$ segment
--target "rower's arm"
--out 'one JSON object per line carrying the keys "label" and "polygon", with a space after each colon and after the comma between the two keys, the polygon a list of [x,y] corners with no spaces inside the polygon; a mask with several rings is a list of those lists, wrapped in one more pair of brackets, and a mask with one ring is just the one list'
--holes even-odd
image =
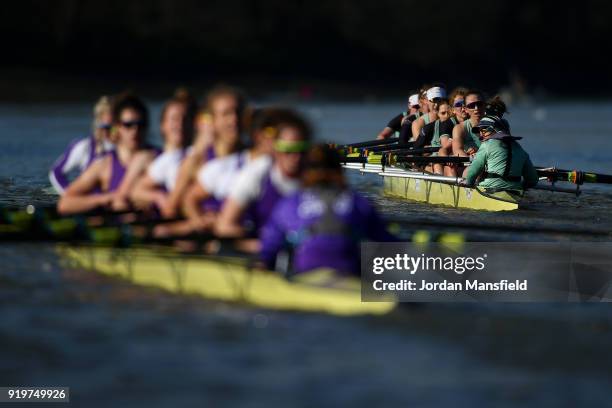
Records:
{"label": "rower's arm", "polygon": [[229,197],[224,202],[222,209],[214,226],[214,231],[217,236],[222,237],[243,237],[245,230],[239,222],[246,208],[233,198]]}
{"label": "rower's arm", "polygon": [[394,130],[389,127],[385,127],[377,136],[376,139],[379,140],[383,140],[388,138],[392,136],[394,132]]}
{"label": "rower's arm", "polygon": [[464,149],[464,143],[465,133],[464,128],[462,124],[458,124],[453,128],[452,135],[452,149],[453,155],[462,157],[466,157],[468,156]]}
{"label": "rower's arm", "polygon": [[488,149],[484,148],[479,149],[474,158],[474,159],[468,169],[466,177],[466,184],[471,186],[475,185],[478,177],[485,169],[486,162],[487,156],[487,150]]}
{"label": "rower's arm", "polygon": [[109,205],[114,197],[114,193],[104,193],[98,194],[92,193],[95,188],[101,185],[102,175],[105,168],[105,164],[109,166],[109,156],[95,162],[72,183],[61,197],[57,205],[58,212],[63,215],[80,213],[89,211],[99,207]]}
{"label": "rower's arm", "polygon": [[185,195],[182,206],[182,210],[185,217],[193,221],[198,221],[202,213],[200,207],[200,203],[205,200],[212,195],[202,187],[201,184],[196,182],[191,185]]}
{"label": "rower's arm", "polygon": [[529,188],[533,187],[538,184],[539,178],[538,174],[529,157],[528,156],[523,166],[522,173],[524,188]]}
{"label": "rower's arm", "polygon": [[419,118],[412,122],[411,129],[412,127],[412,138],[413,140],[417,139],[421,131],[421,130],[425,124],[423,117],[419,117]]}
{"label": "rower's arm", "polygon": [[169,212],[168,216],[176,215],[176,213],[184,196],[193,180],[197,170],[203,165],[204,159],[203,154],[200,154],[200,149],[194,149],[185,158],[181,164],[178,172],[175,186],[169,196],[168,210]]}
{"label": "rower's arm", "polygon": [[148,174],[137,180],[128,198],[139,208],[145,208],[155,203],[158,207],[161,207],[166,199],[166,195],[159,187],[156,181],[154,180]]}

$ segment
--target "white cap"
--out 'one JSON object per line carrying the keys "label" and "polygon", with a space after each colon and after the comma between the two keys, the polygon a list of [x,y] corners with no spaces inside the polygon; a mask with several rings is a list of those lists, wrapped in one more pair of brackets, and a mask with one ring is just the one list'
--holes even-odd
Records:
{"label": "white cap", "polygon": [[428,100],[431,101],[435,98],[446,98],[446,91],[444,88],[438,87],[433,87],[429,89],[428,89],[426,93],[427,97]]}
{"label": "white cap", "polygon": [[412,107],[416,105],[419,105],[419,96],[418,94],[414,94],[409,97],[409,106]]}

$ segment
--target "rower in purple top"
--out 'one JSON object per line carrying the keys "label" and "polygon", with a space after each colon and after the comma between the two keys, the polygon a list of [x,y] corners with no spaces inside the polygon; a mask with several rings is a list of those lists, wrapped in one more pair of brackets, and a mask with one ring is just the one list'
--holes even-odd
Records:
{"label": "rower in purple top", "polygon": [[241,92],[233,88],[225,86],[218,86],[208,93],[205,102],[196,119],[196,134],[192,148],[181,163],[175,185],[169,197],[167,206],[162,209],[162,214],[169,219],[176,216],[184,199],[186,193],[193,182],[200,167],[213,158],[227,156],[239,150],[241,146],[241,136],[243,125],[243,118],[246,107],[245,99]]}
{"label": "rower in purple top", "polygon": [[201,167],[197,173],[196,182],[192,184],[183,202],[183,211],[194,229],[201,231],[211,228],[223,202],[234,186],[237,176],[244,167],[262,157],[273,155],[274,149],[274,143],[278,134],[277,125],[285,115],[291,117],[292,111],[279,108],[264,108],[253,111],[250,134],[252,141],[252,147],[225,157],[216,158]]}
{"label": "rower in purple top", "polygon": [[260,256],[268,268],[279,270],[285,266],[275,268],[275,260],[280,253],[287,251],[292,259],[290,270],[293,274],[320,268],[331,268],[342,274],[360,275],[359,244],[361,240],[388,241],[396,241],[396,238],[387,232],[384,223],[368,200],[348,188],[343,174],[338,152],[326,146],[315,146],[307,153],[305,169],[301,176],[303,189],[295,194],[282,200],[275,208],[272,214],[260,233],[261,247]]}
{"label": "rower in purple top", "polygon": [[148,166],[145,173],[136,182],[130,192],[130,200],[137,208],[149,209],[153,207],[160,209],[165,208],[169,193],[173,189],[181,162],[185,156],[193,138],[193,125],[196,107],[194,101],[186,91],[181,90],[176,92],[174,96],[165,103],[161,113],[160,129],[164,144],[164,151],[152,161]]}
{"label": "rower in purple top", "polygon": [[[282,119],[276,126],[278,136],[274,144],[274,157],[265,156],[257,159],[245,167],[237,177],[231,192],[225,201],[214,227],[215,232],[221,237],[245,237],[249,231],[248,223],[252,232],[256,232],[267,220],[278,201],[298,190],[300,176],[303,166],[303,157],[308,148],[311,132],[309,124],[297,113],[283,115]],[[256,246],[251,250],[257,250]]]}
{"label": "rower in purple top", "polygon": [[113,125],[116,130],[114,137],[115,149],[103,157],[98,159],[68,187],[58,203],[58,211],[63,214],[71,214],[89,211],[99,207],[106,207],[110,205],[115,197],[115,192],[118,188],[125,174],[125,170],[136,153],[146,148],[145,138],[148,127],[148,110],[142,101],[136,96],[129,94],[124,94],[116,99],[112,109]]}
{"label": "rower in purple top", "polygon": [[96,159],[111,151],[114,147],[110,140],[110,136],[112,127],[111,100],[109,96],[102,96],[94,106],[93,136],[77,140],[72,142],[64,153],[56,160],[49,173],[49,178],[52,185],[59,194],[62,195],[70,183],[68,176],[71,172],[76,171],[80,174],[84,172],[91,164]]}

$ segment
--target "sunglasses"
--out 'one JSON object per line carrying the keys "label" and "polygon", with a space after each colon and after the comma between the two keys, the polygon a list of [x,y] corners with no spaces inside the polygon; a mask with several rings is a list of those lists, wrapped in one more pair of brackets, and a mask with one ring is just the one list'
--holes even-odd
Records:
{"label": "sunglasses", "polygon": [[418,104],[416,105],[412,105],[411,108],[416,109],[420,109],[420,105]]}
{"label": "sunglasses", "polygon": [[112,124],[108,123],[101,123],[96,126],[97,129],[110,131],[112,128]]}
{"label": "sunglasses", "polygon": [[456,102],[455,102],[453,106],[454,107],[456,108],[463,107],[465,104],[464,100],[460,100]]}
{"label": "sunglasses", "polygon": [[467,109],[483,108],[484,106],[484,102],[482,101],[475,101],[465,105]]}
{"label": "sunglasses", "polygon": [[442,98],[438,97],[436,97],[429,101],[435,104],[439,104],[442,100]]}
{"label": "sunglasses", "polygon": [[123,127],[127,129],[131,129],[136,127],[143,128],[145,127],[145,122],[140,120],[136,121],[123,121],[120,123],[122,127]]}

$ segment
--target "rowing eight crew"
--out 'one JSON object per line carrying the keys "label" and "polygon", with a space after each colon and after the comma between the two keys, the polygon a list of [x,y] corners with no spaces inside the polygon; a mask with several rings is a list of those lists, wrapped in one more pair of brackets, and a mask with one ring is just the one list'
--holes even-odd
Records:
{"label": "rowing eight crew", "polygon": [[401,118],[395,117],[378,135],[377,139],[385,139],[394,135],[400,138],[400,143],[413,142],[413,148],[418,149],[427,146],[440,148],[431,156],[446,157],[452,156],[463,157],[471,157],[473,161],[470,166],[465,167],[456,163],[443,163],[437,162],[425,167],[425,171],[452,177],[464,177],[466,185],[473,185],[494,190],[523,190],[537,185],[537,175],[528,155],[516,141],[522,138],[511,136],[509,123],[502,116],[508,111],[505,104],[498,96],[486,103],[481,92],[474,89],[456,88],[448,99],[443,84],[435,84],[430,87],[424,86],[420,92],[409,97],[409,106],[412,114],[402,113]]}
{"label": "rowing eight crew", "polygon": [[[73,182],[59,190],[58,212],[65,214],[85,212],[98,208],[122,210],[133,208],[151,212],[151,216],[173,219],[181,213],[186,219],[157,224],[155,232],[158,236],[210,232],[219,237],[243,238],[241,248],[260,253],[262,261],[270,268],[278,254],[289,249],[293,254],[292,272],[300,272],[320,267],[330,267],[342,273],[359,274],[357,259],[359,240],[387,241],[396,239],[385,231],[384,224],[367,200],[349,189],[345,181],[337,152],[322,146],[311,147],[311,127],[301,116],[292,110],[280,108],[248,109],[242,95],[231,87],[218,87],[209,93],[203,108],[198,111],[187,93],[180,91],[163,106],[160,125],[164,146],[162,151],[148,144],[146,138],[149,122],[148,110],[139,98],[131,94],[118,95],[103,116],[96,110],[94,128],[112,123],[107,132],[96,136],[105,143],[113,143],[113,148],[100,152]],[[69,169],[62,158],[51,171],[52,177]],[[243,128],[249,128],[250,148],[244,150],[241,138]],[[63,158],[77,156],[88,150],[70,148]]]}

